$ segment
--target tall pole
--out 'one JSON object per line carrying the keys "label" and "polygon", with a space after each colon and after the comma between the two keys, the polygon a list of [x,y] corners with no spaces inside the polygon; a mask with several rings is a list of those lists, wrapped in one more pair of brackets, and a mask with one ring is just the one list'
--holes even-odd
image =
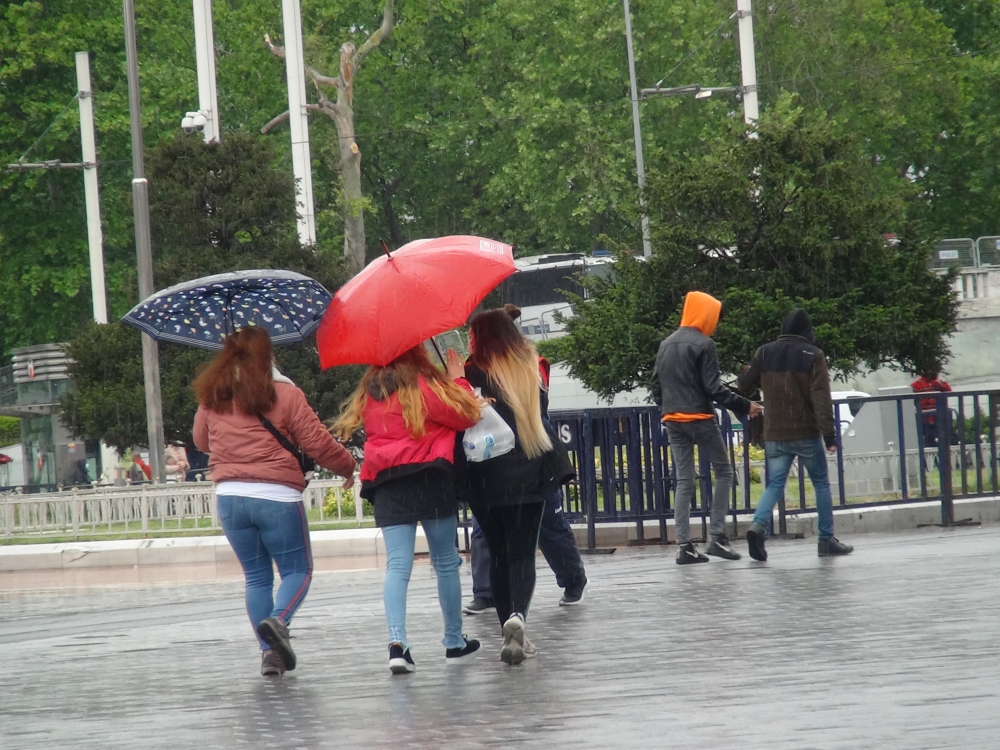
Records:
{"label": "tall pole", "polygon": [[301,23],[300,0],[282,0],[284,38],[293,167],[297,207],[297,226],[300,243],[305,246],[315,245],[316,235],[308,122],[308,114],[306,109],[305,68]]}
{"label": "tall pole", "polygon": [[82,160],[84,164],[84,181],[88,236],[93,315],[98,324],[108,323],[105,284],[105,276],[102,233],[99,200],[95,130],[89,59],[89,52],[81,51],[75,55],[81,130]]}
{"label": "tall pole", "polygon": [[753,37],[752,0],[737,0],[737,9],[744,109],[745,124],[755,123],[759,118],[755,57]]}
{"label": "tall pole", "polygon": [[205,144],[220,140],[221,134],[219,117],[216,78],[212,0],[193,0],[194,25],[199,99],[199,110],[205,114],[207,120],[203,133]]}
{"label": "tall pole", "polygon": [[623,0],[626,31],[627,52],[630,80],[630,86],[638,184],[640,190],[641,224],[643,248],[643,254],[646,258],[652,256],[648,215],[645,211],[645,201],[644,192],[646,183],[644,165],[640,118],[638,94],[637,90],[629,0]]}
{"label": "tall pole", "polygon": [[[144,174],[143,145],[134,7],[134,0],[124,0],[124,13],[131,134],[134,178],[132,184],[139,289],[140,299],[146,299],[154,293],[148,197],[148,183]],[[142,334],[143,365],[147,421],[148,444],[153,480],[160,483],[165,482],[165,444],[162,414],[162,404],[157,343],[146,334]]]}

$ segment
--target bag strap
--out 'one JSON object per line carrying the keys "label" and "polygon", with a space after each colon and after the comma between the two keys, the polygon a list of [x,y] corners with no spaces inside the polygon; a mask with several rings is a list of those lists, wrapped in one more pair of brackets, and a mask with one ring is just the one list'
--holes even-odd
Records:
{"label": "bag strap", "polygon": [[301,451],[295,447],[263,414],[257,414],[262,425],[272,434],[285,450],[298,459]]}

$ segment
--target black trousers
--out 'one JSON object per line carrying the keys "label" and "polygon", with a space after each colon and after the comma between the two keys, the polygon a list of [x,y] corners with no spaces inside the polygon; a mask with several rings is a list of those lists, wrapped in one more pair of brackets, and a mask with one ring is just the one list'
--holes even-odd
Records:
{"label": "black trousers", "polygon": [[544,504],[542,501],[528,504],[473,510],[489,547],[490,561],[489,574],[493,598],[499,619],[502,625],[514,612],[526,617],[536,582],[535,563],[537,546]]}

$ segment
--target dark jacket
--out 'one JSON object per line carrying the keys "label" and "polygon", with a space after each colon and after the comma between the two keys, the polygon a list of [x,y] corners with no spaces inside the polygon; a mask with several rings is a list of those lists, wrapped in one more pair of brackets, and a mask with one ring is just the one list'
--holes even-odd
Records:
{"label": "dark jacket", "polygon": [[[516,435],[514,451],[479,463],[466,462],[461,447],[456,450],[456,470],[460,472],[465,498],[475,513],[479,509],[542,502],[559,486],[559,481],[553,475],[546,455],[529,459],[522,448],[513,411],[502,399],[490,382],[486,373],[473,364],[466,364],[466,379],[475,388],[480,388],[482,396],[493,400],[492,405]],[[547,393],[541,392],[543,415],[547,401]]]}
{"label": "dark jacket", "polygon": [[662,342],[657,353],[651,387],[651,395],[666,417],[673,414],[690,415],[713,415],[716,403],[738,414],[746,414],[749,409],[749,401],[731,390],[722,383],[715,344],[710,337],[716,326],[722,304],[708,295],[698,292],[690,292],[685,299],[680,328]]}
{"label": "dark jacket", "polygon": [[759,348],[748,365],[739,376],[738,382],[741,392],[750,393],[760,388],[764,399],[764,440],[769,441],[788,441],[812,439],[822,436],[827,446],[832,447],[836,443],[829,373],[824,353],[814,344],[814,333],[811,320],[806,310],[796,309],[787,315],[782,324],[780,338]]}

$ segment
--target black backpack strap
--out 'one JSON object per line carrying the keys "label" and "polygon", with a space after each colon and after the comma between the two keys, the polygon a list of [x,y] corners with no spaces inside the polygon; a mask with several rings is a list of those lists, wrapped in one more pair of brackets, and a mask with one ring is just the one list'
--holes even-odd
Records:
{"label": "black backpack strap", "polygon": [[257,414],[262,425],[271,433],[284,449],[293,455],[298,460],[300,452],[268,419],[261,414]]}

